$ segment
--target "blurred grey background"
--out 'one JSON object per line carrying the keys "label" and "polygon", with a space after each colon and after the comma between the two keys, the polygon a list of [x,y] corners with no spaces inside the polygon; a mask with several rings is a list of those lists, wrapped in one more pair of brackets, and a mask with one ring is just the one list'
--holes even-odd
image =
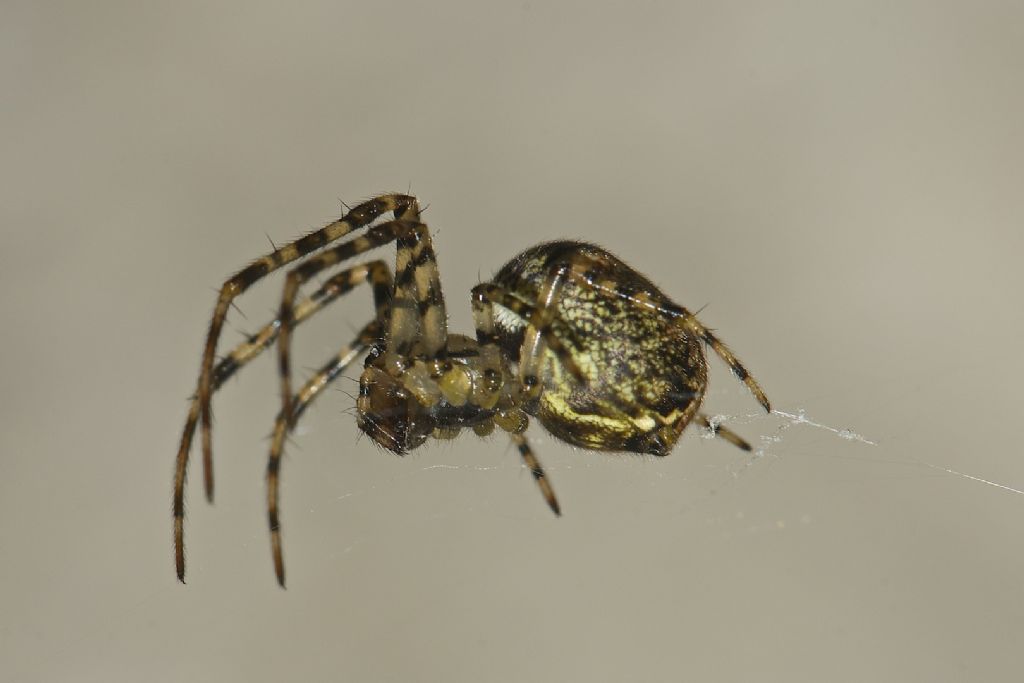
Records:
{"label": "blurred grey background", "polygon": [[[1024,5],[998,2],[314,3],[6,2],[0,6],[0,301],[3,392],[0,396],[0,678],[6,681],[1019,681],[1024,617],[1024,464],[1019,435],[1021,358]],[[434,442],[403,459],[381,454],[354,428],[352,379],[342,380],[305,417],[283,463],[283,524],[289,588],[274,584],[265,525],[263,471],[277,395],[273,361],[263,357],[216,396],[218,501],[206,505],[195,466],[188,491],[188,585],[173,578],[170,508],[172,463],[214,297],[223,277],[276,244],[337,218],[343,207],[383,191],[410,189],[427,203],[454,330],[471,330],[467,292],[525,246],[560,236],[597,241],[634,265],[721,332],[785,415],[766,416],[716,359],[706,406],[759,447],[754,458],[691,429],[670,457],[660,460],[574,451],[533,426],[531,436],[564,506],[564,518],[553,518],[504,437]],[[370,313],[369,295],[363,290],[300,330],[296,364],[305,373],[330,355]],[[276,277],[237,302],[221,350],[268,319],[281,289]]]}

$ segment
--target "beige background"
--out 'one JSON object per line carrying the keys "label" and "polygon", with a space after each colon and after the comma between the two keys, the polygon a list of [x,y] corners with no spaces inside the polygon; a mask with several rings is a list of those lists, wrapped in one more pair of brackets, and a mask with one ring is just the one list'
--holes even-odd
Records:
{"label": "beige background", "polygon": [[[1024,460],[1020,447],[1024,142],[1024,8],[1018,3],[362,3],[183,3],[147,9],[130,2],[35,3],[5,1],[0,8],[0,212],[0,340],[4,391],[0,397],[0,679],[7,681],[1019,681],[1024,615]],[[716,361],[707,406],[762,448],[755,459],[692,432],[662,461],[573,451],[534,426],[531,433],[566,512],[553,519],[504,438],[433,443],[402,460],[379,453],[355,432],[351,380],[343,380],[305,418],[285,462],[283,516],[289,589],[273,584],[261,478],[277,389],[271,360],[256,363],[217,398],[218,503],[205,504],[194,476],[188,492],[189,585],[173,580],[170,509],[172,461],[215,291],[224,276],[277,243],[335,218],[344,202],[409,187],[428,204],[454,329],[469,330],[468,290],[518,251],[542,240],[570,235],[600,242],[635,265],[720,331],[758,377],[779,409],[874,442],[875,446],[778,415],[762,416],[744,388]],[[300,332],[297,366],[317,366],[370,312],[364,291]],[[268,317],[281,286],[278,278],[240,301],[224,340],[233,343]]]}

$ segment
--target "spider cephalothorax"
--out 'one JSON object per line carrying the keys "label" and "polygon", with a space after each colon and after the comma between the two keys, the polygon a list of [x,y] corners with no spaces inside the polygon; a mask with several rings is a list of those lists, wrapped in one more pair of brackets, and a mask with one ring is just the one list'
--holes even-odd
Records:
{"label": "spider cephalothorax", "polygon": [[[384,448],[402,455],[431,438],[452,438],[467,428],[482,436],[498,427],[509,434],[555,514],[561,512],[557,500],[524,435],[531,415],[557,438],[586,449],[667,455],[689,423],[695,420],[743,449],[751,448],[745,441],[699,412],[708,382],[703,344],[709,345],[748,386],[765,409],[771,410],[763,391],[727,347],[690,312],[668,299],[653,283],[604,249],[584,242],[560,241],[538,245],[513,258],[491,280],[472,289],[471,301],[477,338],[448,333],[445,304],[429,232],[421,221],[417,199],[407,195],[383,195],[355,207],[342,218],[263,257],[228,279],[222,286],[206,340],[199,379],[178,451],[174,496],[176,566],[179,579],[184,580],[184,487],[190,448],[196,426],[201,421],[206,493],[212,499],[212,395],[231,374],[277,341],[282,407],[275,424],[267,467],[267,506],[277,581],[284,584],[278,508],[279,469],[284,440],[311,401],[362,353],[368,351],[356,402],[358,427]],[[293,328],[362,282],[372,284],[376,315],[294,395],[291,388],[290,340]],[[228,309],[237,296],[270,272],[306,256],[286,277],[279,316],[215,364],[215,350]],[[307,298],[297,298],[302,285],[329,268],[392,241],[398,246],[394,279],[382,260],[342,269]],[[366,229],[359,237],[333,244],[357,229]]]}
{"label": "spider cephalothorax", "polygon": [[379,445],[398,454],[403,454],[419,446],[430,436],[437,438],[453,438],[461,429],[472,428],[481,435],[492,432],[495,423],[510,424],[510,416],[516,416],[515,423],[525,425],[526,419],[516,405],[514,378],[496,353],[481,353],[478,343],[462,335],[450,335],[444,359],[428,363],[414,354],[407,358],[391,358],[381,345],[370,349],[359,384],[359,395],[356,402],[358,426]]}

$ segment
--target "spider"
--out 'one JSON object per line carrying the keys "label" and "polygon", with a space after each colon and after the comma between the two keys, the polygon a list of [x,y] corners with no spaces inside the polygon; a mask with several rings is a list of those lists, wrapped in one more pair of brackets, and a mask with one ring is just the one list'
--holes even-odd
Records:
{"label": "spider", "polygon": [[[273,430],[267,469],[267,511],[277,583],[285,585],[279,512],[280,463],[285,439],[314,398],[363,353],[367,353],[356,402],[358,427],[378,445],[401,456],[432,438],[451,439],[467,428],[484,437],[497,427],[509,434],[552,512],[561,515],[556,496],[524,433],[532,415],[556,438],[584,449],[668,455],[688,424],[695,421],[742,449],[751,450],[746,441],[699,412],[707,385],[707,364],[703,346],[707,343],[748,387],[767,412],[771,410],[765,393],[732,352],[688,310],[672,302],[651,281],[599,246],[575,241],[553,241],[529,248],[504,265],[492,280],[472,288],[471,301],[476,338],[449,332],[434,249],[415,196],[388,193],[357,205],[336,221],[269,253],[237,272],[221,286],[206,338],[197,389],[193,396],[177,454],[173,501],[176,573],[184,583],[184,493],[189,454],[197,424],[201,424],[205,493],[213,500],[211,395],[233,374],[276,341],[282,405]],[[290,347],[294,328],[360,284],[370,284],[376,312],[358,333],[293,394]],[[277,269],[308,256],[287,273],[278,316],[217,362],[216,348],[229,307],[249,287]],[[301,286],[327,270],[392,241],[398,247],[394,278],[381,259],[353,266],[336,273],[307,297],[299,297]],[[348,241],[337,241],[359,229],[364,231]]]}

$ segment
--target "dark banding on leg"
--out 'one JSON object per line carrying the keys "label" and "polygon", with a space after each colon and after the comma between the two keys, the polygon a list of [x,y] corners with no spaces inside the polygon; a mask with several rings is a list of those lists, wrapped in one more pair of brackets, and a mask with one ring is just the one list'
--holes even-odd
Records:
{"label": "dark banding on leg", "polygon": [[561,515],[560,507],[553,490],[543,469],[535,455],[525,435],[520,433],[511,433],[510,437],[517,448],[525,464],[537,483],[546,502],[551,510],[557,515]]}
{"label": "dark banding on leg", "polygon": [[[290,402],[292,397],[290,353],[292,330],[294,326],[295,300],[302,285],[323,271],[366,252],[394,241],[418,224],[411,224],[405,221],[392,220],[370,228],[364,233],[354,238],[316,254],[288,272],[285,283],[278,317],[281,325],[278,342],[278,363],[281,387],[282,413],[286,416],[291,414]],[[400,303],[393,298],[390,305],[390,314],[392,321],[399,313]]]}
{"label": "dark banding on leg", "polygon": [[[377,260],[348,269],[335,275],[309,297],[296,305],[294,312],[294,326],[302,323],[363,282],[369,281],[372,286],[377,321],[386,320],[392,285],[392,278],[387,266],[383,261]],[[202,406],[196,393],[191,400],[176,460],[173,502],[176,570],[179,580],[184,581],[184,494],[190,449]],[[276,340],[280,329],[280,319],[275,319],[237,346],[213,368],[211,393],[216,391],[231,377]]]}
{"label": "dark banding on leg", "polygon": [[374,320],[367,324],[351,343],[342,348],[303,385],[291,401],[292,411],[290,416],[280,413],[276,419],[267,466],[267,510],[274,567],[278,583],[284,588],[285,578],[280,528],[279,499],[280,467],[285,441],[300,417],[317,396],[349,366],[360,354],[381,337],[383,326],[381,320]]}
{"label": "dark banding on leg", "polygon": [[706,342],[729,367],[738,378],[746,384],[756,399],[767,412],[771,412],[770,402],[761,387],[745,367],[727,346],[720,340],[691,313],[687,309],[671,303],[669,311],[678,316],[679,324],[692,334]]}
{"label": "dark banding on leg", "polygon": [[355,207],[340,219],[287,244],[260,258],[228,278],[221,286],[204,345],[197,391],[202,422],[202,440],[205,488],[208,499],[213,499],[212,443],[212,417],[211,398],[213,391],[213,371],[217,345],[227,313],[233,301],[250,287],[267,275],[282,267],[322,248],[356,230],[365,227],[388,212],[403,213],[418,205],[415,197],[399,194],[388,194],[369,200]]}

